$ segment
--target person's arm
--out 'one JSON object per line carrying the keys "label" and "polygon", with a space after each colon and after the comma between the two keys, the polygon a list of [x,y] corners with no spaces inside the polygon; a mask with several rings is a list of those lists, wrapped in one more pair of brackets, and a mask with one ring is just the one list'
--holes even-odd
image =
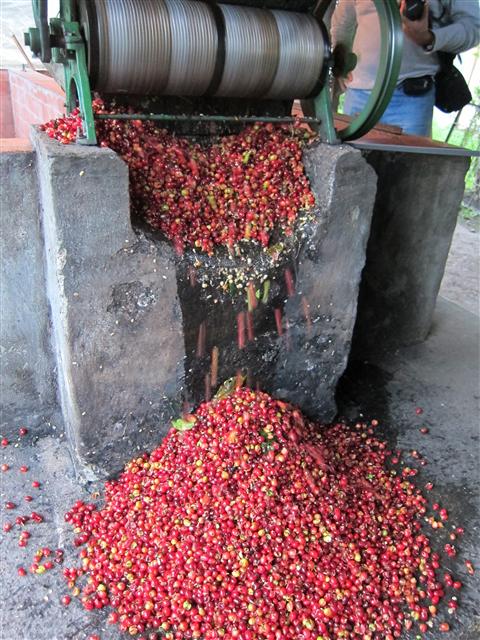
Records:
{"label": "person's arm", "polygon": [[480,4],[475,0],[451,0],[451,17],[452,23],[446,26],[432,27],[432,32],[436,41],[433,44],[432,51],[443,51],[456,54],[463,52],[476,46],[480,41]]}
{"label": "person's arm", "polygon": [[[331,28],[331,42],[338,59],[344,59],[347,53],[351,53],[357,27],[357,20],[355,6],[355,0],[339,0],[332,17]],[[345,92],[346,88],[346,84],[345,79],[351,81],[352,73],[348,74],[347,78],[343,78],[334,68],[333,72],[335,77],[333,92],[333,106],[336,111],[340,94]]]}
{"label": "person's arm", "polygon": [[[420,20],[411,21],[402,16],[404,33],[417,44],[433,52],[438,51],[443,51],[455,54],[460,53],[476,46],[480,40],[480,6],[477,0],[451,0],[451,9],[449,17],[452,23],[445,26],[433,26],[429,28],[428,15],[428,4]],[[404,0],[403,0],[401,10],[403,15]]]}
{"label": "person's arm", "polygon": [[355,0],[339,0],[332,17],[331,30],[331,39],[333,48],[338,45],[343,45],[348,51],[352,50],[353,43],[356,31],[357,25],[355,5]]}

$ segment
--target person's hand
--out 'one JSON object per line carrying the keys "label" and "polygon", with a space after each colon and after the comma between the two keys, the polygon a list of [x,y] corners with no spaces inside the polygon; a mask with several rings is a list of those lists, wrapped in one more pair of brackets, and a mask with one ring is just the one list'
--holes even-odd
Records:
{"label": "person's hand", "polygon": [[405,0],[402,0],[400,7],[400,11],[402,19],[402,23],[404,34],[419,46],[424,47],[432,44],[434,40],[433,34],[429,28],[429,7],[427,2],[422,17],[418,20],[412,21],[407,19],[403,14],[405,7]]}
{"label": "person's hand", "polygon": [[335,82],[336,90],[340,94],[345,92],[348,87],[348,85],[353,79],[353,75],[350,71],[350,73],[348,73],[346,77],[339,77],[335,78]]}

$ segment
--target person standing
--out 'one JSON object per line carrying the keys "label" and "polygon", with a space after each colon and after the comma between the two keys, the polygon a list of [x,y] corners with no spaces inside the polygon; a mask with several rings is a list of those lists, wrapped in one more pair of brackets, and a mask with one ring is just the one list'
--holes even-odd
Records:
{"label": "person standing", "polygon": [[[383,123],[400,126],[405,133],[430,137],[435,99],[435,76],[441,67],[438,52],[457,54],[476,46],[480,40],[480,0],[426,0],[421,18],[411,21],[403,15],[406,0],[401,0],[400,5],[404,35],[403,53],[397,87],[386,110],[381,119]],[[331,33],[333,46],[354,52],[357,56],[357,65],[352,73],[346,79],[336,78],[337,91],[346,91],[344,108],[345,114],[352,115],[361,111],[367,102],[375,82],[380,51],[380,24],[373,0],[339,0],[332,18]]]}

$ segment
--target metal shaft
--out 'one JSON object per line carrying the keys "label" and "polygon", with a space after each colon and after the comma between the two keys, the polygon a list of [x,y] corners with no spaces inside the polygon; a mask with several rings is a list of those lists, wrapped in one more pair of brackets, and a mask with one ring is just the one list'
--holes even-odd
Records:
{"label": "metal shaft", "polygon": [[249,122],[253,123],[257,122],[276,123],[292,123],[299,122],[313,124],[319,124],[318,118],[312,117],[303,117],[299,118],[290,116],[279,117],[271,116],[238,116],[182,114],[150,114],[136,113],[128,114],[122,113],[120,114],[96,114],[94,119],[103,120],[121,120],[162,121],[185,122],[191,121],[200,122]]}

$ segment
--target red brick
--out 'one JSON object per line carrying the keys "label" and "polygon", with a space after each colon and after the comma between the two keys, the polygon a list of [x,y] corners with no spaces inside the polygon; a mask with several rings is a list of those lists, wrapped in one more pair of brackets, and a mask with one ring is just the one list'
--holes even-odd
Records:
{"label": "red brick", "polygon": [[14,81],[22,83],[29,86],[36,85],[47,89],[53,93],[62,96],[64,93],[54,79],[47,75],[31,71],[10,71],[10,75],[14,78]]}
{"label": "red brick", "polygon": [[15,136],[15,126],[12,107],[9,80],[8,73],[5,73],[5,70],[0,70],[0,138],[13,137]]}
{"label": "red brick", "polygon": [[32,147],[30,141],[26,138],[15,137],[13,138],[6,138],[0,139],[0,153],[23,152],[27,151],[31,151]]}

